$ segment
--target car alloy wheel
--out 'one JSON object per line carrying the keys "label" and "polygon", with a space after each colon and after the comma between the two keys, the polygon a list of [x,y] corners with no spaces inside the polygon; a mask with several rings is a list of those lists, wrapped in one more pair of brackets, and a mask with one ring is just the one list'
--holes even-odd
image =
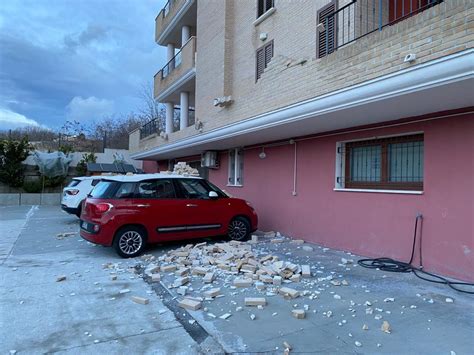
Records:
{"label": "car alloy wheel", "polygon": [[249,232],[249,227],[247,222],[242,218],[236,218],[230,222],[228,229],[228,235],[230,239],[235,240],[242,240],[246,238],[248,236]]}
{"label": "car alloy wheel", "polygon": [[121,235],[119,239],[119,243],[118,244],[120,249],[124,254],[128,255],[132,255],[136,253],[141,249],[143,242],[143,238],[141,234],[136,231],[127,231]]}

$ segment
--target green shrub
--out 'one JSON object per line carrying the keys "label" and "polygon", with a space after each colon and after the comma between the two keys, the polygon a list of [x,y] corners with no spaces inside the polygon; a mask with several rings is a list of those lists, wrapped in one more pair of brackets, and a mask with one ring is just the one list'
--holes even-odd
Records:
{"label": "green shrub", "polygon": [[42,191],[42,181],[40,180],[34,180],[30,181],[25,181],[23,184],[23,188],[26,192],[31,193],[38,193]]}

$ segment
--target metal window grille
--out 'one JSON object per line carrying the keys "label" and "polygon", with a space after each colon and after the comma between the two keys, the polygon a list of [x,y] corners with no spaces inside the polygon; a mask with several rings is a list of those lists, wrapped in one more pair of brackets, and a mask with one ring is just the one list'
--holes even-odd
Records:
{"label": "metal window grille", "polygon": [[345,144],[345,148],[337,152],[344,155],[345,163],[345,170],[343,179],[338,178],[338,182],[344,183],[344,187],[349,188],[399,189],[410,190],[423,190],[424,148],[423,134],[418,135],[412,135],[369,140],[365,141],[350,142]]}

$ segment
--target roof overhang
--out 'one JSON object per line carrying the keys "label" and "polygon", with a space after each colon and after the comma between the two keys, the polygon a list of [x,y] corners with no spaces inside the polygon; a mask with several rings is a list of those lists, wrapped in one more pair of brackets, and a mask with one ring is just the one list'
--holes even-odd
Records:
{"label": "roof overhang", "polygon": [[182,139],[131,155],[132,159],[147,160],[160,160],[198,154],[207,150],[220,150],[234,147],[251,145],[360,126],[382,123],[408,117],[472,106],[474,101],[474,50],[471,49],[425,63],[308,100],[297,103],[212,130]]}

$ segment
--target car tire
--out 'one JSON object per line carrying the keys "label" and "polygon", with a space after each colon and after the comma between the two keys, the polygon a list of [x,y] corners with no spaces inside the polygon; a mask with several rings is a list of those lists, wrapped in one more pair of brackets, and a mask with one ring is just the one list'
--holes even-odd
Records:
{"label": "car tire", "polygon": [[118,230],[115,235],[113,243],[113,246],[116,251],[118,255],[124,258],[132,258],[137,256],[141,254],[146,246],[147,240],[146,232],[143,227],[135,226],[127,226]]}
{"label": "car tire", "polygon": [[249,236],[251,232],[251,228],[248,219],[247,219],[243,217],[236,217],[229,223],[228,230],[228,237],[232,240],[241,241],[246,240]]}

